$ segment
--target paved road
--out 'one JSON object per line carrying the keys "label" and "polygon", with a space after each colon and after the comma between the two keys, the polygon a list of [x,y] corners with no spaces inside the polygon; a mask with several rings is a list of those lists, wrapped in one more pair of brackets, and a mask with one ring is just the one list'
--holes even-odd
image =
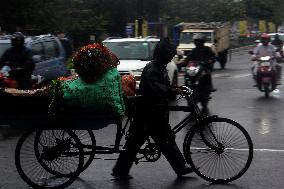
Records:
{"label": "paved road", "polygon": [[[217,64],[214,73],[214,84],[218,91],[213,94],[213,98],[209,106],[211,114],[216,114],[236,120],[244,126],[250,134],[253,140],[255,149],[254,154],[254,158],[251,166],[244,176],[228,185],[212,185],[208,183],[194,174],[189,175],[181,179],[177,178],[164,157],[153,163],[140,163],[134,166],[131,173],[134,178],[128,182],[117,182],[113,181],[110,173],[115,161],[107,160],[96,160],[92,164],[85,172],[81,174],[79,179],[68,188],[73,189],[170,189],[174,188],[181,189],[189,188],[196,189],[281,189],[284,185],[284,181],[283,177],[284,173],[284,129],[282,115],[284,115],[284,106],[283,86],[279,87],[279,91],[273,94],[271,99],[265,99],[263,94],[257,91],[253,86],[249,69],[248,55],[244,52],[234,53],[231,62],[228,63],[226,70],[219,70]],[[14,131],[6,129],[5,134],[0,142],[0,189],[24,189],[29,188],[19,177],[14,165],[14,151],[16,142],[18,138],[18,133]],[[113,137],[115,133],[115,126],[110,126],[95,133],[98,144],[109,144],[113,143]],[[171,114],[172,124],[184,117],[183,113]],[[177,138],[178,144],[181,146],[185,132],[181,131]],[[101,157],[115,158],[118,155],[96,156]],[[182,100],[177,103],[184,103]],[[11,132],[7,134],[7,131]]]}

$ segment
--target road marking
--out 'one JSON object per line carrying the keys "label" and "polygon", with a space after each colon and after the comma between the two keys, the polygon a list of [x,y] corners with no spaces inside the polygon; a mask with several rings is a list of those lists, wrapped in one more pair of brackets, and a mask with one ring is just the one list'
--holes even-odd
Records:
{"label": "road marking", "polygon": [[[215,73],[217,74],[212,74],[212,77],[215,78],[227,77],[234,78],[240,78],[247,77],[252,75],[251,73],[247,73],[234,75],[230,73]],[[179,73],[178,78],[183,78],[185,75],[185,73]]]}
{"label": "road marking", "polygon": [[[284,150],[272,149],[253,149],[254,151],[269,152],[284,152]],[[250,149],[243,149],[231,148],[227,148],[224,150],[228,150],[243,151],[247,151]],[[213,150],[210,148],[192,148],[190,149],[199,150]]]}
{"label": "road marking", "polygon": [[213,74],[212,77],[214,78],[225,77],[229,77],[232,75],[228,73],[221,73],[219,74]]}
{"label": "road marking", "polygon": [[284,152],[284,150],[272,149],[254,149],[254,151],[261,151],[274,152]]}
{"label": "road marking", "polygon": [[240,78],[247,77],[253,75],[250,73],[248,74],[240,74],[232,76],[232,78]]}
{"label": "road marking", "polygon": [[[253,149],[254,151],[269,152],[284,152],[284,150],[272,149]],[[225,149],[240,151],[248,151],[248,149],[239,149],[231,148],[227,148]]]}
{"label": "road marking", "polygon": [[235,78],[241,78],[251,76],[251,73],[247,73],[241,74],[233,75],[229,73],[222,73],[220,74],[214,74],[213,77],[214,78],[226,77]]}

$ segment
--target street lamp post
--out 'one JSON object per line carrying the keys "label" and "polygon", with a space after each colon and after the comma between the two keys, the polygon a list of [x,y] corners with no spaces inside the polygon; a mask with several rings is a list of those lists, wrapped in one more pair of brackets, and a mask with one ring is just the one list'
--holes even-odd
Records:
{"label": "street lamp post", "polygon": [[145,0],[136,0],[138,1],[137,3],[137,7],[138,19],[137,17],[138,23],[138,36],[142,36],[142,32],[143,16],[143,6],[144,2],[143,1]]}

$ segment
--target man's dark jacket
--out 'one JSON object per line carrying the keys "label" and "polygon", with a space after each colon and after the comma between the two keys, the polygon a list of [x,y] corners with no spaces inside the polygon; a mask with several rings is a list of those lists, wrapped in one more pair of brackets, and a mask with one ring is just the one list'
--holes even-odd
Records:
{"label": "man's dark jacket", "polygon": [[159,61],[155,60],[153,60],[144,67],[141,77],[141,80],[139,88],[140,92],[145,98],[147,102],[155,104],[163,103],[167,103],[167,101],[171,94],[173,93],[171,89],[170,82],[166,68],[163,64],[159,63]]}
{"label": "man's dark jacket", "polygon": [[187,62],[191,60],[192,61],[202,61],[207,62],[209,60],[214,60],[215,58],[215,54],[211,49],[211,48],[207,46],[202,46],[204,47],[194,48],[191,52],[187,57],[185,60]]}

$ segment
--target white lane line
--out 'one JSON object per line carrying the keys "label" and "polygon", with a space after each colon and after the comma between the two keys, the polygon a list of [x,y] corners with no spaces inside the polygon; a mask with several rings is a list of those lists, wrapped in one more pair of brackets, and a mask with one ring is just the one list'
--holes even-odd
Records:
{"label": "white lane line", "polygon": [[[226,77],[235,78],[239,78],[248,77],[252,75],[251,73],[241,74],[233,75],[226,73],[222,73],[220,74],[213,74],[212,77],[215,78]],[[178,78],[184,78],[184,74],[179,74]],[[284,77],[284,76],[282,77],[283,79]]]}
{"label": "white lane line", "polygon": [[234,75],[227,73],[224,73],[220,74],[214,74],[213,77],[214,78],[226,77],[233,78],[241,78],[251,76],[251,73],[247,73]]}
{"label": "white lane line", "polygon": [[232,75],[228,73],[221,73],[217,74],[213,74],[212,76],[213,78],[226,77],[231,77]]}
{"label": "white lane line", "polygon": [[254,149],[254,151],[261,151],[274,152],[284,152],[284,150],[272,149]]}
{"label": "white lane line", "polygon": [[253,74],[249,73],[251,74],[241,74],[232,76],[232,78],[241,78],[251,76]]}
{"label": "white lane line", "polygon": [[[284,150],[272,149],[253,149],[254,151],[269,152],[284,152]],[[226,150],[230,150],[241,151],[248,151],[248,149],[244,149],[230,148],[226,148]],[[200,150],[211,150],[211,148],[193,148],[195,147],[191,148],[191,149]]]}

